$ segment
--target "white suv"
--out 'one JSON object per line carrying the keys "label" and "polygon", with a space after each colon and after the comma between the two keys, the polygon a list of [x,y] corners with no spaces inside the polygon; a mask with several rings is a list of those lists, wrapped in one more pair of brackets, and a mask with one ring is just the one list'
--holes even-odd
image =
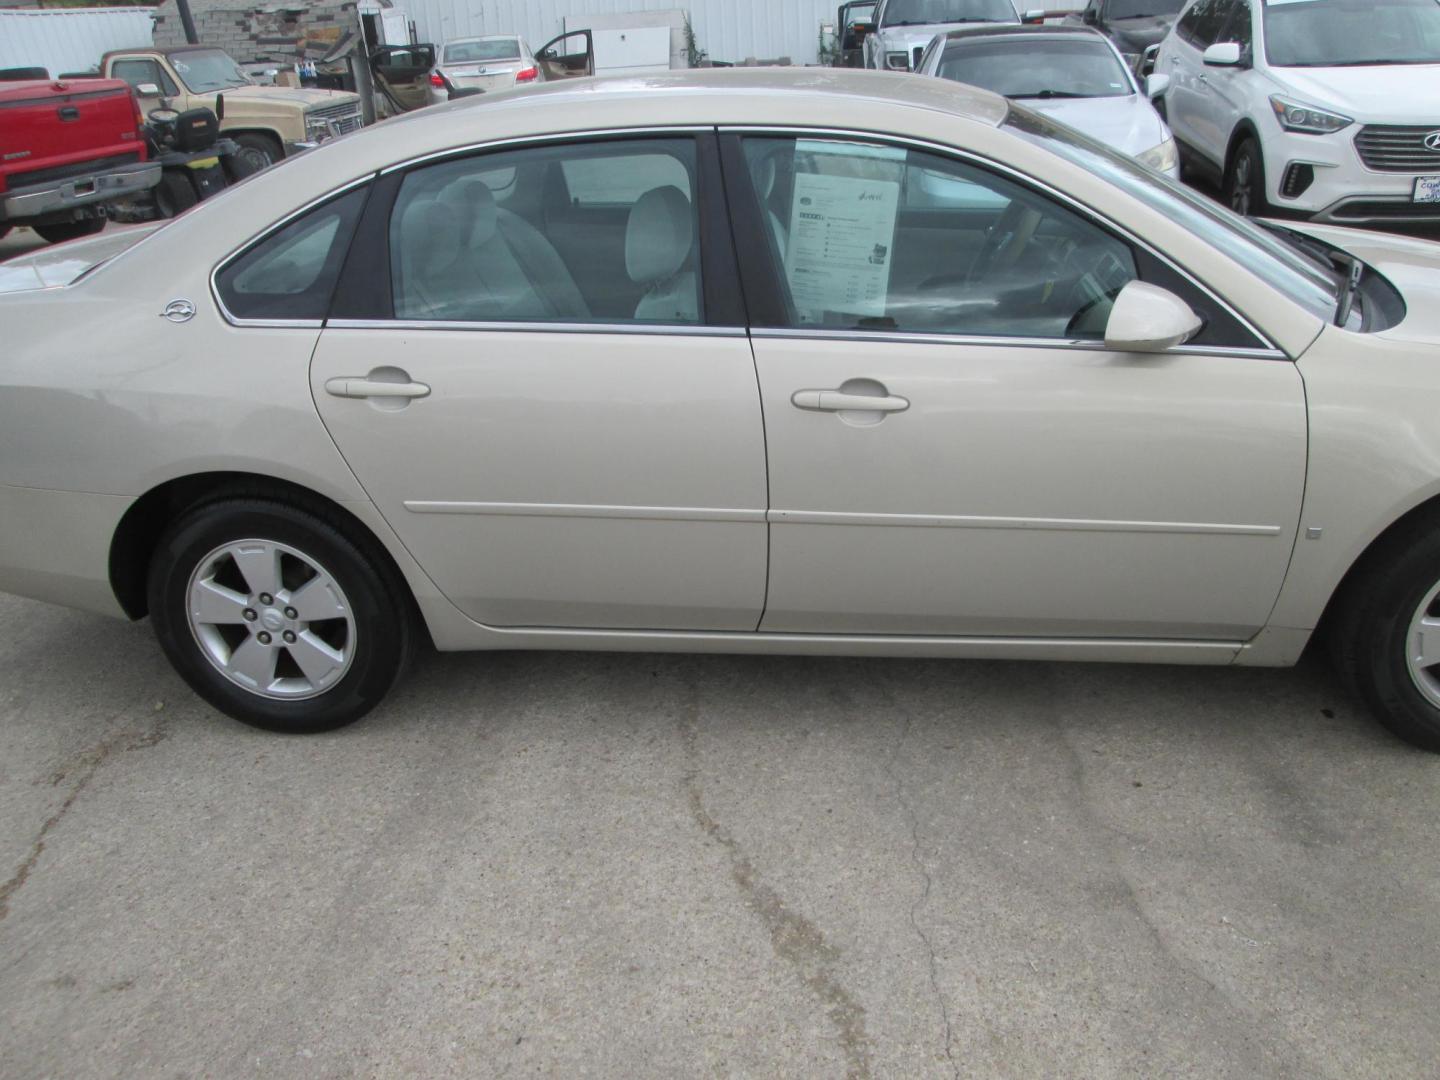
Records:
{"label": "white suv", "polygon": [[1154,71],[1171,76],[1163,106],[1186,165],[1219,179],[1231,208],[1248,215],[1287,209],[1331,223],[1440,222],[1440,5],[1434,0],[1192,0],[1158,50]]}
{"label": "white suv", "polygon": [[908,71],[916,69],[926,46],[938,35],[965,24],[986,23],[1020,24],[1021,19],[1011,0],[880,0],[875,15],[876,30],[864,39],[864,67],[883,70]]}

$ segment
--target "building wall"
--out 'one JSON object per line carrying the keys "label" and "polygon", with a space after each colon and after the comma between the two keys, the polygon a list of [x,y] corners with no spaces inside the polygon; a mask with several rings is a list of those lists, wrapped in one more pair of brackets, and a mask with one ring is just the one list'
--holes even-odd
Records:
{"label": "building wall", "polygon": [[[200,43],[222,48],[241,64],[270,60],[291,63],[301,59],[315,59],[329,51],[346,31],[357,29],[356,2],[294,3],[287,8],[243,0],[191,0],[191,9]],[[174,1],[167,0],[156,9],[155,45],[165,47],[185,44],[184,32]]]}

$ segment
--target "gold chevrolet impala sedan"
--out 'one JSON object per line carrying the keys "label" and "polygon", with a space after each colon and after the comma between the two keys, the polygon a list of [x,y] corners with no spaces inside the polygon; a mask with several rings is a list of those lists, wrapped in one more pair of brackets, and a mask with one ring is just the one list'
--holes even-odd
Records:
{"label": "gold chevrolet impala sedan", "polygon": [[578,81],[425,109],[284,162],[159,228],[120,230],[0,264],[0,590],[154,623],[161,647],[197,693],[234,718],[279,731],[318,731],[354,721],[381,700],[425,638],[443,650],[558,649],[1032,658],[1233,665],[1290,665],[1323,627],[1354,690],[1405,740],[1440,750],[1440,246],[1342,229],[1248,221],[1022,106],[949,82],[870,72],[756,69]]}

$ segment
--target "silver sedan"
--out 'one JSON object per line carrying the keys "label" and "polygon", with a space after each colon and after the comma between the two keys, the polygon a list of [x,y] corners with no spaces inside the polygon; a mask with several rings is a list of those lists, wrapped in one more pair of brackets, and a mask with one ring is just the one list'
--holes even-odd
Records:
{"label": "silver sedan", "polygon": [[561,83],[412,115],[287,161],[162,226],[108,232],[0,265],[0,589],[154,624],[161,646],[192,687],[223,712],[269,729],[320,730],[354,721],[382,699],[422,640],[447,650],[563,649],[1035,658],[1232,665],[1290,665],[1323,626],[1349,680],[1393,730],[1421,747],[1440,748],[1440,255],[1430,243],[1307,225],[1257,225],[1014,102],[947,81],[878,73],[757,69]]}

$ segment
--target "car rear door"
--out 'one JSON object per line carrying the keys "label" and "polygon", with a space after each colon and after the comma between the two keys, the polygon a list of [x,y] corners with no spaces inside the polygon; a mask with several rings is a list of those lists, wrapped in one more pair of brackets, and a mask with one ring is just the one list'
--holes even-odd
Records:
{"label": "car rear door", "polygon": [[[388,174],[378,183],[310,369],[314,397],[328,430],[376,506],[438,587],[470,618],[495,626],[754,631],[761,614],[766,572],[766,477],[758,391],[721,201],[714,136],[684,133],[534,143],[448,157]],[[590,203],[585,246],[568,243],[564,214]]]}
{"label": "car rear door", "polygon": [[[1130,244],[1078,209],[969,162],[873,139],[752,133],[724,136],[726,154],[764,409],[771,501],[770,574],[764,632],[1243,641],[1263,626],[1283,581],[1297,527],[1306,463],[1306,417],[1301,380],[1293,364],[1255,338],[1228,309],[1157,257]],[[1103,347],[1105,317],[1116,290],[1139,277],[1179,291],[1208,322],[1198,343],[1160,355],[1122,354]]]}

